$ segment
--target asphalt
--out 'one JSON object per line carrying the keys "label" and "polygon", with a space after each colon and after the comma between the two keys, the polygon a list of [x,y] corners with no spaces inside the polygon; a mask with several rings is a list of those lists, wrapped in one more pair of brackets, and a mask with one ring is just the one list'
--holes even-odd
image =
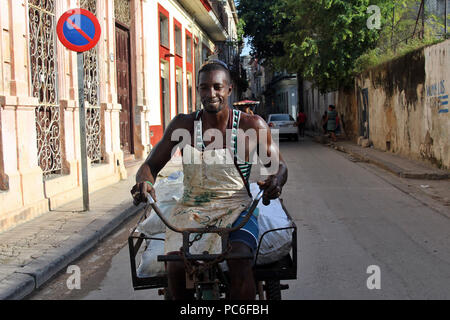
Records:
{"label": "asphalt", "polygon": [[[16,300],[23,299],[67,267],[74,261],[93,247],[129,218],[140,212],[143,206],[134,207],[129,192],[135,181],[135,174],[129,174],[128,178],[96,192],[90,194],[90,212],[80,212],[82,208],[82,198],[57,208],[30,221],[0,234],[0,300]],[[371,162],[389,171],[406,178],[449,179],[449,171],[429,167],[417,162],[371,148],[363,148],[353,143],[346,141],[340,141],[331,144],[327,141],[313,133],[306,133],[318,142],[327,143],[331,147],[347,153],[361,161]],[[165,176],[180,168],[180,161],[179,157],[164,168],[160,175]]]}

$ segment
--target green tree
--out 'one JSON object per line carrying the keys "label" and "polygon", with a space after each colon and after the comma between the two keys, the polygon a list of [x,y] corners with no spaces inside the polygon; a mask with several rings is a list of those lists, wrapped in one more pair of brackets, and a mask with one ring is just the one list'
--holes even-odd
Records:
{"label": "green tree", "polygon": [[260,58],[265,58],[277,69],[285,69],[291,72],[295,72],[304,78],[313,82],[323,92],[336,89],[340,86],[348,83],[351,79],[357,58],[367,51],[376,47],[380,32],[377,28],[367,28],[367,21],[371,14],[367,10],[370,5],[377,5],[380,9],[380,25],[386,25],[386,19],[392,7],[392,1],[386,0],[279,0],[267,1],[241,0],[238,6],[241,18],[245,20],[245,31],[256,54]]}
{"label": "green tree", "polygon": [[[444,38],[442,34],[444,30],[444,26],[443,17],[438,17],[425,6],[425,12],[420,12],[421,0],[397,0],[391,4],[386,13],[386,21],[380,33],[376,48],[370,50],[361,55],[356,61],[355,72],[358,73],[384,62],[418,49],[422,47],[442,41]],[[422,25],[422,17],[424,20],[424,28]]]}
{"label": "green tree", "polygon": [[244,33],[252,49],[252,55],[259,59],[266,59],[268,64],[273,57],[284,55],[283,44],[279,41],[275,41],[274,37],[281,35],[284,31],[283,26],[279,24],[275,25],[276,22],[272,7],[279,1],[277,0],[240,0],[238,3],[238,10]]}

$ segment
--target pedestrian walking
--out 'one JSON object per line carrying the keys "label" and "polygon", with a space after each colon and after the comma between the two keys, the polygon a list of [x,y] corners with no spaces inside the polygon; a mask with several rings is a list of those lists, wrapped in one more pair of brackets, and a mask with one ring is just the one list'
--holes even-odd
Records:
{"label": "pedestrian walking", "polygon": [[336,123],[337,113],[335,110],[335,106],[333,105],[329,105],[327,115],[326,121],[327,125],[327,130],[328,132],[331,136],[333,142],[335,142],[337,141],[336,136]]}
{"label": "pedestrian walking", "polygon": [[298,134],[302,137],[304,137],[305,133],[305,127],[307,118],[306,114],[301,111],[300,111],[297,116],[297,118]]}

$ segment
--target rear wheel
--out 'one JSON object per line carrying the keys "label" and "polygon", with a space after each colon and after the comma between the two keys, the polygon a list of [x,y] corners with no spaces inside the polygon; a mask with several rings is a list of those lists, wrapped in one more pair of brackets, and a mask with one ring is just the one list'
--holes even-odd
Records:
{"label": "rear wheel", "polygon": [[280,281],[278,280],[266,280],[265,282],[265,286],[266,296],[267,300],[281,300],[281,290]]}

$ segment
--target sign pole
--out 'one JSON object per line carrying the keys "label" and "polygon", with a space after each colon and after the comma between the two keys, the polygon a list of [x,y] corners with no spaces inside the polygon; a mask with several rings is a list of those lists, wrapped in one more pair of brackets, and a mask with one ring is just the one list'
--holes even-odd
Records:
{"label": "sign pole", "polygon": [[78,79],[79,101],[80,136],[81,156],[81,167],[82,179],[83,201],[83,211],[89,211],[89,199],[88,176],[87,160],[86,143],[86,115],[84,101],[84,58],[82,52],[77,52],[78,72]]}
{"label": "sign pole", "polygon": [[59,19],[57,25],[57,34],[59,39],[64,46],[70,50],[77,52],[78,87],[79,105],[80,139],[81,176],[82,180],[83,202],[83,211],[89,211],[89,198],[88,177],[87,154],[86,114],[84,98],[84,59],[83,52],[90,50],[98,43],[101,35],[101,28],[98,20],[94,14],[87,10],[81,8],[77,8],[66,11]]}

